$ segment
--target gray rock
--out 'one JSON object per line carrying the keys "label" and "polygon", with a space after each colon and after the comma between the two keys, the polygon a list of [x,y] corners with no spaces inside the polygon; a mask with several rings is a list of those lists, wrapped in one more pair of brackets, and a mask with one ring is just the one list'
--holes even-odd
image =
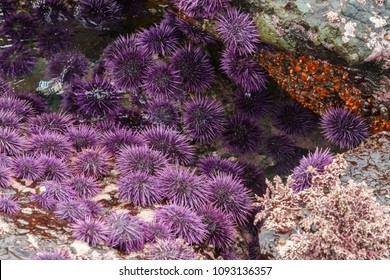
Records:
{"label": "gray rock", "polygon": [[390,26],[389,22],[390,14],[389,4],[380,5],[374,0],[332,0],[328,1],[318,0],[298,0],[294,1],[274,0],[245,0],[255,19],[262,41],[292,52],[308,55],[315,55],[327,60],[333,57],[342,57],[350,66],[373,60],[378,60],[386,64],[390,62]]}
{"label": "gray rock", "polygon": [[374,193],[380,203],[386,205],[390,206],[390,137],[390,132],[383,132],[373,136],[368,139],[361,145],[357,148],[344,154],[344,156],[348,163],[347,173],[341,178],[343,182],[347,182],[350,178],[357,182],[361,182],[364,181],[368,187],[374,189]]}

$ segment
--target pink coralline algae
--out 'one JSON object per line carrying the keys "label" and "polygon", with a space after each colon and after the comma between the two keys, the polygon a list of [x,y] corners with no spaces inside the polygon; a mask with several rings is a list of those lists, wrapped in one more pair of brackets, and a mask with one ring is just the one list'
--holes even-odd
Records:
{"label": "pink coralline algae", "polygon": [[[282,259],[298,259],[302,260],[325,259],[387,259],[390,248],[390,219],[388,215],[389,208],[378,204],[373,194],[373,190],[369,189],[364,182],[358,183],[351,180],[344,185],[340,180],[340,175],[344,174],[347,166],[346,160],[339,154],[330,165],[325,167],[324,172],[313,177],[313,186],[299,193],[293,193],[290,186],[293,181],[289,180],[285,186],[278,177],[274,180],[274,184],[268,182],[269,188],[265,197],[259,199],[257,205],[263,209],[257,216],[257,220],[263,220],[264,227],[281,232],[288,232],[294,229],[300,229],[291,235],[286,249],[282,254]],[[304,211],[308,215],[301,215]]]}

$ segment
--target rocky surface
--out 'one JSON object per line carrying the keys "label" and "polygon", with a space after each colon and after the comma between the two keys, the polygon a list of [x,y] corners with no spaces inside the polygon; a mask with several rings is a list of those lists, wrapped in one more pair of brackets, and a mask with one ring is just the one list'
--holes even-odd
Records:
{"label": "rocky surface", "polygon": [[390,206],[390,147],[390,132],[383,132],[373,136],[368,139],[361,145],[357,148],[344,154],[344,156],[348,163],[347,173],[341,178],[344,183],[351,179],[357,182],[365,182],[369,188],[373,188],[378,201],[382,204]]}
{"label": "rocky surface", "polygon": [[390,1],[366,0],[332,0],[328,1],[318,0],[298,0],[294,1],[272,0],[246,0],[255,18],[259,31],[262,40],[283,49],[295,52],[307,52],[311,55],[313,48],[321,48],[326,51],[324,55],[327,60],[331,56],[329,51],[336,53],[351,65],[376,59],[385,61],[388,69],[390,65],[390,27],[389,23],[390,13]]}

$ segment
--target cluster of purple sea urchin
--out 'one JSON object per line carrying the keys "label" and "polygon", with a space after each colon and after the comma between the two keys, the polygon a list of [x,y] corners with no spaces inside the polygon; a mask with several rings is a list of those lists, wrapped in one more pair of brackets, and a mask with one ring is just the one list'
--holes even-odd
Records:
{"label": "cluster of purple sea urchin", "polygon": [[[276,102],[267,91],[265,72],[252,56],[260,46],[255,24],[249,14],[231,6],[230,0],[172,1],[180,11],[196,19],[212,19],[216,21],[216,29],[223,45],[222,51],[214,45],[218,39],[199,26],[195,26],[172,13],[167,13],[160,22],[129,34],[121,32],[121,24],[114,24],[127,16],[124,1],[102,0],[63,1],[59,0],[38,0],[23,5],[23,14],[15,1],[0,1],[2,32],[8,45],[0,51],[0,214],[11,215],[19,211],[27,200],[72,228],[72,237],[93,246],[105,245],[127,253],[144,251],[146,259],[199,259],[191,245],[214,248],[216,256],[231,256],[237,233],[252,219],[254,193],[262,197],[266,188],[264,173],[256,161],[260,154],[269,155],[280,163],[298,157],[294,142],[294,135],[307,135],[314,126],[315,117],[296,103],[289,102],[273,107]],[[325,138],[342,147],[354,147],[366,137],[367,133],[360,120],[342,112],[325,114],[322,122]],[[317,151],[302,159],[293,174],[297,191],[310,187],[313,167],[320,173],[331,158],[326,152]],[[98,59],[96,51],[89,53],[72,40],[74,34],[85,28],[104,36],[111,28],[120,35],[105,47]],[[44,71],[37,71],[47,83],[41,83],[44,90],[37,93],[15,91],[8,81],[23,78],[33,72],[36,62],[47,67]],[[2,189],[13,188],[14,178],[36,190],[29,196],[19,192],[13,200],[3,195]],[[133,209],[151,208],[155,213],[155,220],[146,222],[134,215]],[[46,95],[57,94],[63,111],[59,112],[46,104]],[[267,133],[271,128],[263,123],[267,121],[270,114],[272,125],[279,130],[277,135]],[[54,253],[37,258],[62,258]],[[99,203],[102,198],[108,195],[111,203]],[[216,74],[218,62],[225,75]],[[353,134],[346,133],[353,126]],[[226,82],[228,77],[233,83]]]}

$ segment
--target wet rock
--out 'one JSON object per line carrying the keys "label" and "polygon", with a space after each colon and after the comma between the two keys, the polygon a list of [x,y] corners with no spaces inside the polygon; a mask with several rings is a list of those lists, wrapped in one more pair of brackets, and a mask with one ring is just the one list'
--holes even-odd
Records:
{"label": "wet rock", "polygon": [[336,55],[342,58],[351,65],[373,60],[381,60],[388,63],[390,58],[390,43],[387,38],[390,31],[389,19],[390,15],[390,5],[387,0],[382,6],[376,0],[349,0],[345,1],[337,0],[326,1],[318,0],[298,0],[294,1],[272,0],[245,0],[255,19],[262,40],[285,50],[309,54],[322,54],[326,60]]}
{"label": "wet rock", "polygon": [[348,163],[347,173],[341,178],[343,182],[347,182],[350,178],[357,182],[361,182],[364,181],[368,187],[374,189],[374,193],[380,203],[386,205],[390,206],[390,177],[389,173],[390,167],[390,132],[383,132],[369,138],[357,148],[344,154],[344,156]]}

